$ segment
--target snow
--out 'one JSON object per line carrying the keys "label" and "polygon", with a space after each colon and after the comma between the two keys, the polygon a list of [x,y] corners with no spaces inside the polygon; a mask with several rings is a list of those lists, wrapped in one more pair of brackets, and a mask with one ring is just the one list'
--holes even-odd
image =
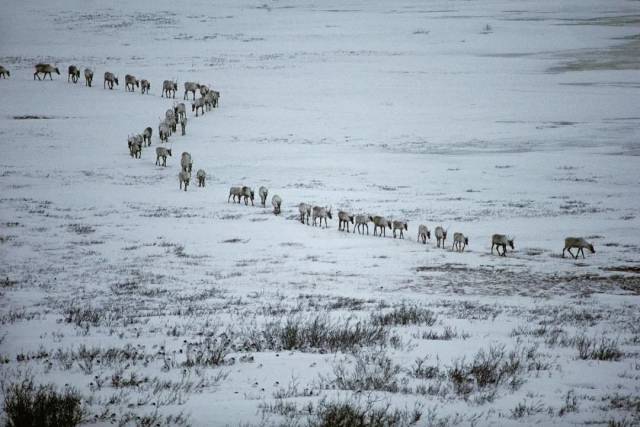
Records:
{"label": "snow", "polygon": [[[7,383],[30,372],[42,384],[72,385],[85,397],[90,422],[109,424],[112,414],[187,414],[192,425],[279,424],[285,418],[259,408],[282,400],[303,405],[323,398],[378,399],[400,409],[423,405],[422,426],[438,420],[485,425],[601,423],[638,417],[633,408],[609,403],[616,394],[638,402],[638,289],[640,181],[637,52],[637,2],[620,0],[371,2],[197,1],[185,5],[167,1],[125,2],[112,7],[92,1],[67,0],[47,3],[11,0],[0,15],[0,63],[11,71],[10,79],[0,79],[3,97],[0,107],[0,279],[0,356],[7,359],[0,368]],[[271,322],[325,316],[338,324],[351,316],[371,324],[371,314],[385,313],[402,302],[433,310],[437,323],[388,327],[401,341],[344,352],[316,349],[232,349],[220,366],[184,366],[188,349],[225,332],[239,339]],[[442,369],[500,343],[508,350],[535,346],[548,369],[524,372],[521,387],[498,386],[494,398],[482,401],[478,390],[469,395],[418,393],[415,385],[435,383],[410,376],[415,359],[427,356]],[[188,104],[187,136],[172,135],[167,168],[154,166],[158,121],[175,100],[159,97],[164,79],[178,79],[180,103],[184,81],[205,82],[221,92],[220,107],[195,119]],[[396,378],[412,389],[404,392],[336,390],[334,367],[379,350],[402,368]],[[549,331],[524,336],[513,331],[546,325],[568,335],[615,339],[623,354],[618,361],[580,360],[575,344],[548,344]],[[338,209],[408,220],[405,240],[372,236],[337,232]],[[66,366],[61,355],[82,346],[108,348],[140,347],[149,361],[120,361],[88,367],[78,360]],[[179,386],[179,397],[142,385],[117,389],[110,380],[114,374],[177,380],[185,373],[202,388]],[[235,185],[268,186],[267,208],[227,203],[228,188]],[[178,190],[179,157],[190,151],[196,169],[207,171],[207,187]],[[299,202],[333,207],[328,229],[304,226],[297,221]],[[446,250],[415,242],[419,223],[450,228]],[[585,236],[597,251],[577,260],[560,257],[565,236]],[[126,136],[153,127],[153,144],[138,161],[129,156]],[[489,253],[492,233],[515,235],[516,250],[501,258]],[[66,69],[69,64],[95,69],[94,86],[66,83]],[[124,92],[125,73],[151,80],[151,95]],[[46,81],[32,80],[35,62],[55,62],[62,74]],[[429,330],[442,332],[447,326],[470,336],[437,341],[418,337]],[[471,244],[463,254],[449,250],[455,230],[468,236]],[[111,92],[101,86],[104,71],[116,72],[122,83]],[[511,411],[523,400],[542,408],[519,418]],[[578,409],[558,415],[568,391],[576,395]],[[270,201],[274,193],[283,197],[283,215],[273,216]],[[300,390],[283,399],[273,393],[296,381]],[[89,309],[97,314],[97,320],[78,320],[69,313]],[[96,376],[107,380],[100,390],[91,386]],[[47,356],[18,360],[43,349]]]}

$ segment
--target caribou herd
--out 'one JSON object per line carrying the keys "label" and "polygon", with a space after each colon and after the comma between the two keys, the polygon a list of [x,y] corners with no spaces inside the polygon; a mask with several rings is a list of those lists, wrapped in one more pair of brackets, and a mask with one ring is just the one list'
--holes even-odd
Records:
{"label": "caribou herd", "polygon": [[[369,234],[369,223],[373,223],[373,236],[385,237],[387,228],[393,232],[393,238],[404,239],[404,232],[409,230],[407,221],[392,220],[384,216],[363,214],[354,215],[349,212],[340,210],[338,214],[338,231],[350,232],[349,223],[353,226],[353,233]],[[191,94],[191,111],[197,116],[218,107],[220,93],[199,82],[185,82],[183,100],[188,101]],[[187,110],[184,103],[174,101],[173,107],[167,110],[158,127],[158,136],[161,143],[167,143],[172,135],[177,132],[177,125],[180,124],[182,136],[186,134]],[[316,226],[328,228],[328,219],[333,219],[331,207],[311,205],[303,202],[298,205],[299,221],[303,224]],[[138,159],[142,156],[143,147],[149,147],[152,143],[153,128],[147,126],[142,133],[129,136],[127,141],[131,157]],[[575,260],[581,255],[585,259],[584,248],[595,254],[594,246],[583,237],[566,237],[562,254],[563,259],[567,251]],[[230,188],[227,202],[234,202],[254,205],[255,192],[250,186],[235,186]],[[193,162],[190,153],[182,152],[180,160],[179,189],[186,191],[191,181]],[[491,238],[491,255],[495,250],[499,256],[506,256],[507,248],[515,249],[514,238],[503,234],[494,234]],[[149,94],[151,83],[128,73],[125,77],[125,91],[133,92],[140,87],[140,94]],[[33,75],[34,80],[52,79],[52,73],[60,75],[59,68],[48,63],[37,63]],[[462,233],[454,232],[451,247],[452,251],[463,252],[469,244],[469,238]],[[175,99],[178,86],[177,80],[164,80],[162,86],[161,97]],[[156,148],[156,165],[166,167],[168,157],[172,157],[172,149],[161,145]],[[448,230],[441,226],[435,226],[434,233],[437,248],[445,248]],[[118,76],[108,70],[104,75],[103,89],[112,89],[119,84]],[[417,242],[424,244],[431,239],[431,232],[426,225],[418,225]],[[71,64],[68,68],[68,82],[77,83],[80,78],[80,68]],[[271,199],[274,214],[279,215],[282,209],[282,198],[276,194]],[[262,185],[258,191],[261,206],[265,208],[269,190]],[[94,74],[92,69],[84,68],[85,85],[91,88]],[[198,187],[205,187],[206,173],[202,168],[196,172]],[[12,75],[8,69],[0,64],[0,77],[6,79]]]}

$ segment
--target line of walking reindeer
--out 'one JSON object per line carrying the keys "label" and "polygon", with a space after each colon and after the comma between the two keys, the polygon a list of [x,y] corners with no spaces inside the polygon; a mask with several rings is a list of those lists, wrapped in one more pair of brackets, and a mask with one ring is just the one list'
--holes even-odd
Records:
{"label": "line of walking reindeer", "polygon": [[[389,228],[393,233],[394,238],[404,239],[404,232],[408,230],[408,222],[401,220],[392,220],[383,216],[363,214],[354,215],[349,212],[341,210],[338,213],[338,231],[350,232],[349,223],[353,226],[353,233],[369,234],[369,223],[374,225],[373,236],[386,237],[386,229]],[[324,219],[324,228],[328,227],[327,219],[333,219],[332,208],[312,205],[303,202],[298,205],[299,221],[303,224],[312,225],[321,227]],[[584,259],[584,248],[588,249],[591,253],[595,253],[594,246],[583,238],[566,237],[562,257],[565,257],[565,251],[569,252],[576,260],[581,253]],[[250,186],[234,186],[229,189],[228,202],[241,203],[254,205],[255,192]],[[495,248],[498,256],[506,256],[507,248],[515,249],[514,238],[503,234],[493,234],[491,240],[491,253],[493,254]],[[469,244],[469,238],[460,232],[453,232],[452,251],[463,252]],[[448,229],[438,225],[434,230],[437,248],[445,249],[445,243],[448,236]],[[427,225],[420,224],[418,228],[417,241],[424,244],[431,239],[431,231]],[[282,198],[276,194],[271,201],[276,215],[281,214]],[[265,207],[269,189],[261,185],[258,192],[261,205]],[[571,249],[577,249],[575,256]]]}
{"label": "line of walking reindeer", "polygon": [[[198,118],[198,110],[204,116],[205,112],[218,107],[220,92],[211,89],[206,85],[194,82],[184,82],[184,100],[188,99],[189,91],[193,96],[192,110]],[[165,118],[161,120],[158,126],[158,134],[161,143],[168,143],[170,136],[177,132],[177,125],[180,124],[182,136],[186,135],[187,115],[187,110],[184,103],[174,101],[173,107],[165,111]],[[131,157],[141,158],[142,149],[151,145],[153,130],[150,126],[141,133],[128,136],[128,145]],[[179,188],[186,191],[190,183],[193,164],[190,153],[184,151],[181,156],[181,170],[178,175],[179,181]],[[172,157],[172,149],[160,145],[156,150],[156,165],[166,167],[167,157]],[[166,96],[174,98],[177,87],[177,82],[166,79],[163,83],[163,90],[162,97]],[[205,187],[206,173],[202,168],[195,172],[199,187]],[[133,76],[126,76],[133,85]],[[196,99],[196,91],[200,93],[200,97]]]}
{"label": "line of walking reindeer", "polygon": [[[404,239],[404,231],[408,231],[408,222],[400,220],[392,220],[382,216],[374,216],[363,214],[353,215],[346,211],[338,211],[338,230],[349,232],[349,224],[353,224],[353,233],[369,234],[369,222],[374,225],[374,236],[386,237],[386,228],[392,229],[394,238]],[[187,100],[192,93],[192,111],[197,116],[218,107],[220,93],[202,84],[194,82],[185,82],[183,100]],[[174,102],[173,108],[167,110],[158,127],[160,142],[167,143],[170,136],[177,131],[177,124],[181,124],[181,134],[185,136],[187,120],[185,103]],[[332,219],[331,207],[312,206],[306,203],[299,203],[298,210],[301,223],[308,225],[311,217],[313,226],[325,224],[327,229],[327,218]],[[135,158],[141,158],[142,149],[151,145],[152,127],[146,127],[142,134],[129,135],[128,140],[130,155]],[[582,237],[566,237],[562,257],[568,252],[576,260],[581,253],[585,259],[584,248],[595,254],[594,246]],[[190,153],[184,151],[181,156],[181,170],[178,175],[180,188],[186,191],[191,179],[193,163]],[[491,254],[495,248],[498,256],[506,256],[507,248],[515,249],[514,238],[503,234],[494,234],[492,238]],[[248,186],[230,187],[228,199],[238,203],[244,200],[245,205],[254,203],[254,191]],[[141,94],[148,94],[151,87],[150,81],[143,79],[139,80],[128,73],[125,77],[125,91],[134,92],[136,87],[141,88]],[[47,74],[52,81],[52,73],[60,74],[59,68],[48,64],[40,63],[35,65],[34,79],[41,80],[40,74],[46,79]],[[452,251],[463,252],[469,244],[469,238],[462,233],[456,231],[453,235]],[[174,80],[164,80],[161,97],[174,98],[178,89],[178,83]],[[434,230],[436,241],[436,247],[444,249],[449,230],[437,225]],[[160,145],[156,150],[156,165],[166,166],[166,159],[172,155],[171,149]],[[426,225],[422,224],[418,227],[417,241],[424,244],[431,239],[431,232]],[[114,85],[119,86],[118,77],[110,72],[105,72],[103,87],[112,90]],[[80,68],[71,64],[68,68],[68,82],[77,83],[80,77]],[[276,215],[281,214],[282,198],[277,194],[272,197],[271,202]],[[91,87],[94,73],[89,67],[84,69],[85,85]],[[205,186],[206,174],[203,169],[199,169],[196,174],[199,188]],[[269,189],[263,186],[258,189],[262,206],[265,207]],[[0,77],[5,78],[10,77],[10,71],[0,64]],[[196,98],[197,91],[201,96]],[[572,248],[577,250],[574,255]]]}

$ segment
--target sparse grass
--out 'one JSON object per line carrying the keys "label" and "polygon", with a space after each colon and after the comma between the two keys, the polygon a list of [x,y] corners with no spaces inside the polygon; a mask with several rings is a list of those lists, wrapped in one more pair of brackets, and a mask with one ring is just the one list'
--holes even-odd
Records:
{"label": "sparse grass", "polygon": [[353,321],[349,320],[338,322],[332,322],[324,314],[313,317],[304,317],[300,316],[290,317],[283,321],[272,322],[266,325],[263,335],[266,341],[264,345],[268,348],[274,350],[282,349],[289,350],[296,349],[304,351],[321,350],[332,352],[339,351],[354,351],[362,347],[383,344],[387,343],[390,337],[389,332],[384,326],[361,321]]}
{"label": "sparse grass", "polygon": [[219,340],[215,340],[208,338],[204,341],[196,344],[190,344],[187,349],[186,360],[183,365],[187,367],[200,366],[215,367],[224,364],[227,355],[229,351],[228,344]]}
{"label": "sparse grass", "polygon": [[366,391],[364,390],[381,391],[385,391],[395,393],[399,391],[399,386],[398,375],[401,370],[400,366],[396,364],[383,352],[371,352],[373,353],[357,354],[354,369],[349,369],[345,361],[340,362],[335,365],[333,369],[335,377],[334,381],[337,388],[343,390]]}
{"label": "sparse grass", "polygon": [[332,427],[336,426],[363,427],[401,427],[414,425],[420,421],[422,414],[420,407],[415,407],[412,411],[408,410],[391,409],[388,405],[377,408],[370,404],[362,406],[350,401],[337,402],[331,402],[321,401],[309,422],[309,427]]}
{"label": "sparse grass", "polygon": [[68,226],[68,230],[77,234],[83,235],[84,234],[90,234],[96,232],[95,228],[89,225],[81,224],[69,224]]}
{"label": "sparse grass", "polygon": [[578,412],[578,405],[577,398],[573,390],[569,390],[565,396],[563,404],[558,411],[558,416],[563,416],[569,413]]}
{"label": "sparse grass", "polygon": [[488,350],[480,349],[476,354],[471,362],[467,362],[464,358],[456,360],[446,371],[447,377],[452,385],[454,394],[465,397],[475,391],[484,393],[480,400],[493,400],[498,387],[504,384],[514,391],[524,382],[524,372],[546,370],[550,367],[541,361],[540,356],[534,347],[526,349],[515,349],[506,353],[504,346],[491,345]]}
{"label": "sparse grass", "polygon": [[599,341],[595,338],[592,338],[582,335],[575,338],[575,344],[578,351],[578,355],[580,359],[587,360],[587,359],[605,361],[616,361],[621,359],[625,355],[619,348],[617,340],[610,339],[603,336]]}
{"label": "sparse grass", "polygon": [[544,405],[540,402],[529,402],[525,399],[517,404],[511,411],[511,417],[517,419],[524,418],[522,417],[534,415],[543,411],[544,411]]}
{"label": "sparse grass", "polygon": [[463,332],[459,332],[455,329],[447,325],[442,332],[437,331],[433,330],[424,331],[420,334],[415,337],[427,340],[444,340],[446,341],[458,338],[467,339],[470,337],[470,334]]}
{"label": "sparse grass", "polygon": [[74,389],[67,389],[62,392],[58,392],[53,385],[44,385],[36,386],[30,378],[21,382],[10,384],[7,388],[3,386],[4,402],[4,409],[7,419],[7,427],[28,427],[32,426],[45,427],[70,427],[78,425],[87,415],[81,403],[82,398]]}
{"label": "sparse grass", "polygon": [[389,312],[382,314],[374,313],[371,317],[372,323],[376,325],[395,326],[401,325],[403,326],[415,324],[425,324],[431,327],[436,321],[436,315],[430,310],[418,306],[402,304],[402,305],[395,307]]}

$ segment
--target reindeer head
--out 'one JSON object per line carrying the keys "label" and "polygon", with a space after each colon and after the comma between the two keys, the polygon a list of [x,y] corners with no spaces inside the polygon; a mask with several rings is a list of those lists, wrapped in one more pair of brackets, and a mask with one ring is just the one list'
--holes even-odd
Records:
{"label": "reindeer head", "polygon": [[54,70],[59,76],[60,74],[60,72],[57,66],[56,68],[55,66]]}
{"label": "reindeer head", "polygon": [[172,156],[172,151],[171,149],[167,149],[167,154],[170,156]]}
{"label": "reindeer head", "polygon": [[514,244],[515,237],[510,237],[512,238],[507,237],[507,239],[508,245],[512,248],[510,249],[515,249]]}
{"label": "reindeer head", "polygon": [[431,231],[427,229],[426,228],[426,233],[427,239],[431,240],[430,239],[431,235]]}
{"label": "reindeer head", "polygon": [[392,222],[391,220],[387,220],[387,225],[389,229],[392,229]]}
{"label": "reindeer head", "polygon": [[464,243],[465,245],[469,245],[469,241],[467,237],[464,238]]}
{"label": "reindeer head", "polygon": [[351,224],[354,224],[354,216],[352,215],[349,216],[349,222],[350,220]]}
{"label": "reindeer head", "polygon": [[327,216],[330,219],[332,219],[331,207],[327,207],[329,208],[325,208]]}
{"label": "reindeer head", "polygon": [[595,253],[595,250],[593,245],[591,243],[590,245],[589,243],[588,248],[591,253]]}
{"label": "reindeer head", "polygon": [[408,223],[406,222],[404,222],[404,227],[405,231],[408,231]]}

